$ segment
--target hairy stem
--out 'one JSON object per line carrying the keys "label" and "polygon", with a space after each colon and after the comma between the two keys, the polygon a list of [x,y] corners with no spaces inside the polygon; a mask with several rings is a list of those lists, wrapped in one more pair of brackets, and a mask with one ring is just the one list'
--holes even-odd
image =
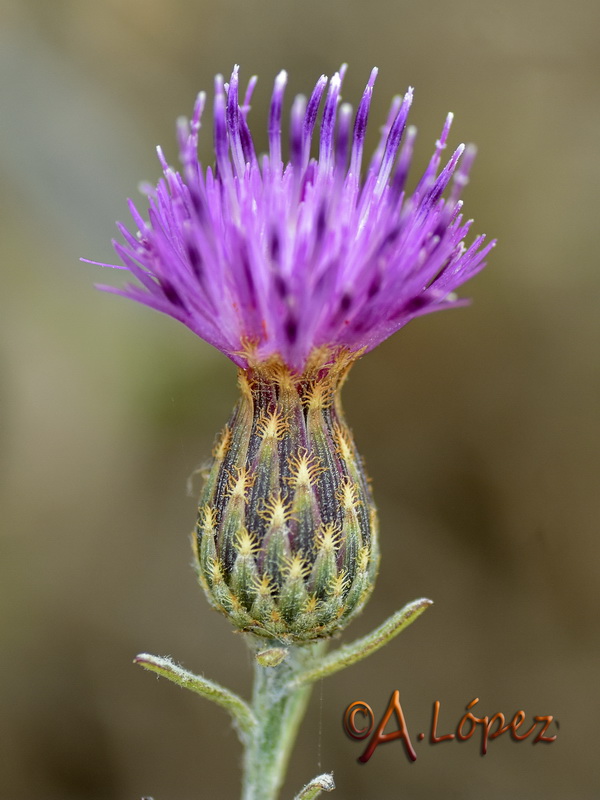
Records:
{"label": "hairy stem", "polygon": [[289,686],[296,674],[306,668],[324,648],[323,642],[312,645],[290,646],[287,658],[274,666],[263,666],[257,658],[255,665],[255,680],[252,707],[252,711],[256,720],[256,728],[246,748],[244,763],[244,779],[242,800],[275,800],[285,776],[286,769],[299,726],[305,712],[311,689],[311,685]]}

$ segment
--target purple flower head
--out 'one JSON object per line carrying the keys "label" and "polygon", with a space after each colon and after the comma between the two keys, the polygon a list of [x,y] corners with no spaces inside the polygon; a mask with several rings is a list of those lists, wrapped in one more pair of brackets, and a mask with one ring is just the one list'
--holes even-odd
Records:
{"label": "purple flower head", "polygon": [[213,107],[215,166],[205,168],[198,162],[197,147],[206,96],[199,94],[191,120],[178,124],[181,171],[169,167],[159,147],[158,154],[165,175],[148,194],[148,222],[130,201],[137,234],[118,224],[125,243],[113,243],[117,255],[139,284],[119,289],[107,285],[100,288],[128,297],[176,318],[243,368],[276,356],[293,370],[302,373],[313,350],[367,352],[418,315],[462,304],[452,292],[481,269],[494,241],[484,246],[484,235],[465,245],[471,222],[463,220],[461,195],[474,157],[474,148],[461,145],[441,164],[453,115],[448,115],[431,160],[411,195],[405,189],[416,133],[407,123],[413,92],[394,98],[376,150],[363,169],[363,151],[370,104],[377,70],[373,70],[356,111],[339,101],[345,66],[329,80],[322,75],[309,98],[296,96],[290,112],[288,162],[282,162],[282,112],[287,75],[283,71],[276,77],[268,118],[269,153],[257,156],[247,120],[254,77],[240,100],[237,65],[228,85],[217,75]]}

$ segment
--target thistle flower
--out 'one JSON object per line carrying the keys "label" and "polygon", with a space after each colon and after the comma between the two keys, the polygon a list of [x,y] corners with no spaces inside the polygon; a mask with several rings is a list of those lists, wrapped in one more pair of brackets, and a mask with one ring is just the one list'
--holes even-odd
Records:
{"label": "thistle flower", "polygon": [[213,112],[215,167],[202,168],[196,152],[206,96],[199,94],[191,121],[181,120],[178,129],[182,170],[177,173],[157,151],[165,175],[149,193],[148,223],[130,202],[137,235],[118,224],[125,243],[113,243],[124,266],[140,283],[123,288],[101,287],[169,314],[228,356],[238,366],[241,397],[216,446],[200,501],[196,545],[199,577],[213,605],[228,615],[241,630],[274,639],[299,642],[332,635],[360,610],[372,588],[378,561],[376,512],[363,466],[342,413],[338,392],[352,362],[419,315],[462,304],[453,291],[481,269],[494,241],[485,245],[483,235],[464,244],[472,222],[463,220],[461,198],[475,151],[462,145],[441,165],[453,115],[448,115],[430,161],[412,193],[405,190],[416,132],[406,123],[414,92],[394,98],[377,147],[363,175],[363,151],[376,70],[372,71],[356,112],[340,98],[345,66],[329,80],[322,75],[309,98],[297,96],[291,104],[288,163],[282,162],[282,122],[286,72],[276,77],[268,118],[269,153],[257,155],[246,118],[256,80],[252,78],[241,102],[237,66],[228,84],[216,77]]}

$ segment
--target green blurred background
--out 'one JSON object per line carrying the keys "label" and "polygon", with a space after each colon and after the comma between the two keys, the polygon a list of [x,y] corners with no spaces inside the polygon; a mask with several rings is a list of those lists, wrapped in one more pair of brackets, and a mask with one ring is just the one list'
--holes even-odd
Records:
{"label": "green blurred background", "polygon": [[[429,595],[437,604],[388,649],[317,687],[290,769],[284,799],[320,770],[334,770],[340,798],[590,800],[600,795],[596,750],[599,703],[598,557],[599,342],[597,238],[600,176],[599,5],[592,0],[408,1],[129,0],[2,0],[0,33],[2,258],[1,601],[0,797],[7,800],[134,800],[147,793],[158,800],[238,797],[240,748],[223,712],[131,665],[140,650],[166,654],[247,694],[252,670],[243,642],[207,605],[188,565],[198,483],[187,478],[205,459],[236,398],[234,367],[173,320],[93,289],[93,282],[119,278],[76,259],[111,260],[115,218],[127,219],[126,196],[135,197],[140,179],[157,180],[156,143],[175,161],[174,119],[190,112],[196,92],[239,61],[243,76],[260,75],[250,122],[261,147],[272,80],[282,66],[290,72],[290,92],[309,91],[317,77],[349,61],[344,97],[356,104],[372,65],[381,67],[372,110],[371,145],[392,94],[416,86],[412,121],[420,128],[415,167],[425,164],[448,109],[457,114],[450,144],[472,139],[480,152],[465,199],[476,230],[500,238],[489,267],[462,292],[475,300],[470,308],[419,319],[357,365],[345,390],[346,412],[371,475],[381,515],[383,560],[375,597],[344,639],[364,633],[410,599]],[[340,719],[350,701],[367,700],[378,716],[397,687],[413,738],[428,727],[434,700],[441,700],[443,733],[453,728],[476,695],[481,713],[554,714],[562,727],[553,745],[497,739],[482,759],[476,743],[416,744],[419,760],[409,765],[399,742],[380,747],[366,766],[355,761],[363,747],[344,736]],[[209,134],[202,142],[204,160],[210,160]]]}

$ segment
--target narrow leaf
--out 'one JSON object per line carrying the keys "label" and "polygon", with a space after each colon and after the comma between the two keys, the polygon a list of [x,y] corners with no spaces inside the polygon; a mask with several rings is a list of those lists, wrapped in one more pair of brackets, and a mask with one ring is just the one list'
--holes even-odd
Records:
{"label": "narrow leaf", "polygon": [[365,658],[375,652],[386,644],[407,627],[425,611],[434,602],[424,597],[408,604],[371,633],[359,639],[332,652],[322,660],[318,666],[299,674],[288,684],[288,688],[295,688],[304,684],[310,683],[332,674]]}
{"label": "narrow leaf", "polygon": [[322,774],[309,782],[293,800],[314,800],[323,791],[329,792],[335,790],[335,785],[332,774]]}
{"label": "narrow leaf", "polygon": [[253,713],[248,705],[240,697],[224,687],[201,676],[196,675],[175,664],[170,658],[144,654],[137,655],[134,661],[145,669],[157,673],[182,687],[190,690],[216,703],[226,709],[232,717],[235,725],[242,738],[252,735],[257,723]]}

